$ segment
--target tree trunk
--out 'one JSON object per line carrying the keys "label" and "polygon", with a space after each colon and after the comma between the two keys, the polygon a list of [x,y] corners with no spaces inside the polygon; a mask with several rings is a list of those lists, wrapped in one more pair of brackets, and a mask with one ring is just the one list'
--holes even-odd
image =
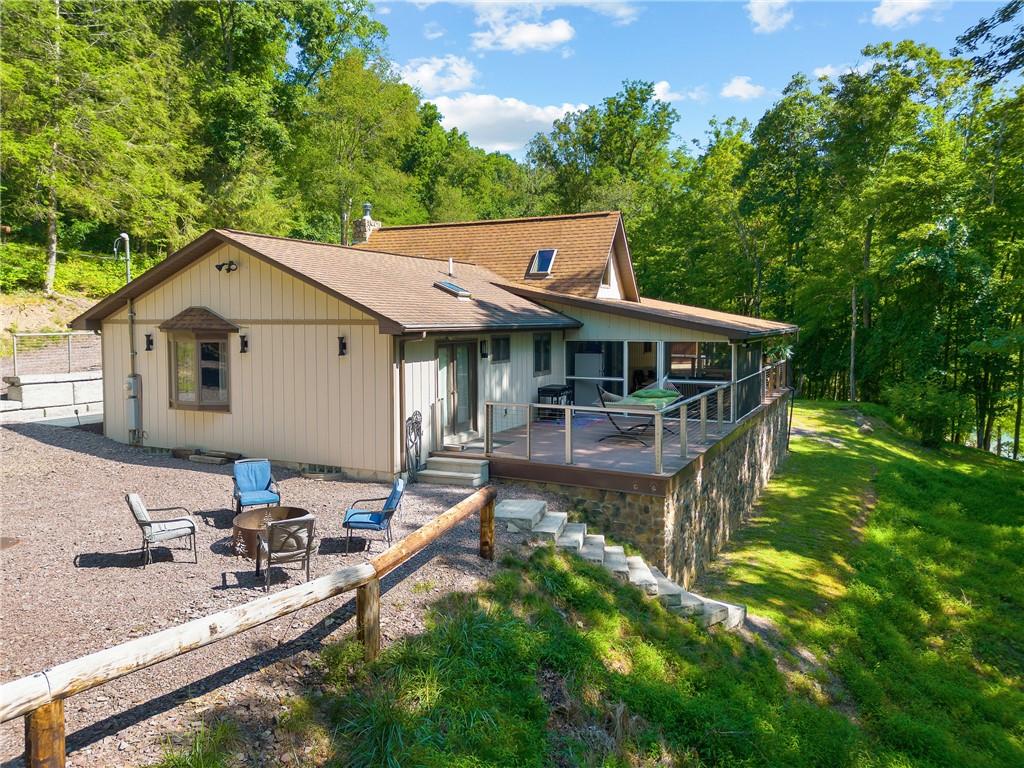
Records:
{"label": "tree trunk", "polygon": [[1022,420],[1022,410],[1024,410],[1024,346],[1021,346],[1018,351],[1018,359],[1016,383],[1016,408],[1012,456],[1014,460],[1018,460],[1020,453],[1020,443]]}
{"label": "tree trunk", "polygon": [[44,290],[47,296],[52,295],[54,285],[58,246],[56,196],[51,186],[48,196],[47,221],[47,267]]}
{"label": "tree trunk", "polygon": [[856,290],[856,284],[851,288],[851,309],[850,332],[850,352],[849,375],[849,400],[852,402],[856,400],[856,378],[855,374],[856,352],[857,299]]}
{"label": "tree trunk", "polygon": [[[863,261],[864,279],[866,283],[869,279],[872,243],[873,237],[873,230],[876,217],[872,214],[867,218],[863,254]],[[865,329],[871,327],[871,311],[869,295],[866,290],[862,299],[863,315],[862,324]]]}

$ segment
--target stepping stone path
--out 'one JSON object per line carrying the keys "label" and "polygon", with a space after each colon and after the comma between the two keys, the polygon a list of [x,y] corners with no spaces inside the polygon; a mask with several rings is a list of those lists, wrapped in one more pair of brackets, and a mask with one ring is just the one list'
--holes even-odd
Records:
{"label": "stepping stone path", "polygon": [[538,500],[505,500],[495,506],[495,521],[506,523],[509,531],[526,534],[535,540],[553,541],[558,548],[571,552],[590,562],[603,565],[619,580],[634,585],[647,595],[656,598],[669,610],[677,615],[691,617],[703,626],[722,625],[729,630],[742,624],[746,616],[746,607],[711,599],[689,592],[670,580],[658,569],[649,565],[639,555],[626,556],[622,546],[607,545],[604,536],[588,533],[587,524],[569,522],[565,513],[548,512],[546,503]]}

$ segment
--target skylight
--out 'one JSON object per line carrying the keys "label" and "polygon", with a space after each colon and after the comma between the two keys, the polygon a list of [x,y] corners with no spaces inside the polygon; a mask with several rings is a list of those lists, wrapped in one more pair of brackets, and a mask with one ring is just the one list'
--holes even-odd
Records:
{"label": "skylight", "polygon": [[450,294],[459,298],[470,298],[472,294],[468,290],[451,281],[445,280],[447,281],[439,281],[434,283],[434,286]]}
{"label": "skylight", "polygon": [[531,265],[529,274],[534,275],[550,275],[557,249],[539,249],[535,255]]}

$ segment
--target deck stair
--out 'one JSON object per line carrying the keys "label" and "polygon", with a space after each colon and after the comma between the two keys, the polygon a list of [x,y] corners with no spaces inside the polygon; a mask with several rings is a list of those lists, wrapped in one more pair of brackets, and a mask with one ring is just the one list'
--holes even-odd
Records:
{"label": "deck stair", "polygon": [[729,630],[742,624],[746,616],[745,606],[726,603],[689,592],[670,580],[657,568],[648,564],[638,555],[626,555],[622,546],[608,545],[604,536],[588,533],[587,524],[568,522],[566,513],[548,512],[546,503],[541,500],[504,500],[495,507],[495,520],[506,524],[509,531],[526,534],[535,540],[554,542],[557,547],[573,553],[590,562],[601,564],[619,580],[632,584],[647,595],[658,599],[668,610],[681,616],[691,617],[703,626],[721,625]]}
{"label": "deck stair", "polygon": [[426,468],[418,471],[416,477],[418,482],[433,484],[480,488],[489,481],[489,464],[487,460],[482,460],[439,455],[429,456],[426,462]]}

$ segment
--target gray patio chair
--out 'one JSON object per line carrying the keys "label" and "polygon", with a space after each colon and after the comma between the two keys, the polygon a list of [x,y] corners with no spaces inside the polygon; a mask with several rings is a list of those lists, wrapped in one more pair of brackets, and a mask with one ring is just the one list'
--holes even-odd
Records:
{"label": "gray patio chair", "polygon": [[270,565],[298,562],[305,565],[306,581],[310,579],[310,564],[314,539],[315,518],[310,514],[302,517],[272,522],[268,524],[266,532],[260,534],[256,555],[256,575],[260,575],[262,563],[265,578],[264,591],[269,591]]}
{"label": "gray patio chair", "polygon": [[[149,511],[137,493],[129,493],[124,497],[134,518],[142,533],[143,540],[142,545],[143,567],[152,562],[151,545],[188,537],[194,556],[194,563],[198,562],[196,539],[196,525],[188,510],[182,507],[157,508]],[[149,512],[166,512],[175,511],[185,513],[179,517],[157,521],[151,520]]]}

